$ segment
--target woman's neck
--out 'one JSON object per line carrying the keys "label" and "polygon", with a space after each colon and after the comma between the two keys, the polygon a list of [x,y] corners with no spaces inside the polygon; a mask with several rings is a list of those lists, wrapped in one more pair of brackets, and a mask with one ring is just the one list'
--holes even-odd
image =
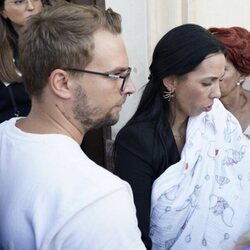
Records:
{"label": "woman's neck", "polygon": [[180,154],[184,146],[186,138],[186,130],[187,126],[188,116],[185,115],[176,108],[175,107],[174,113],[172,112],[174,115],[173,120],[171,126],[172,130],[175,140],[177,146]]}
{"label": "woman's neck", "polygon": [[241,86],[236,86],[228,95],[220,98],[221,101],[224,105],[229,111],[234,110],[242,109],[246,104],[245,92]]}
{"label": "woman's neck", "polygon": [[220,99],[225,107],[227,109],[238,119],[243,130],[245,130],[250,124],[250,115],[249,117],[250,111],[250,91],[246,90],[245,90],[241,87],[237,87],[239,88],[237,92],[232,92],[227,96]]}

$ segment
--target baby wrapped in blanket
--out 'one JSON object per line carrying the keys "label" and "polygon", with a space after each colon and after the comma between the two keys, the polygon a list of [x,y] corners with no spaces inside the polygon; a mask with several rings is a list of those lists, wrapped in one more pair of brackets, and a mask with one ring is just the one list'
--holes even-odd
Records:
{"label": "baby wrapped in blanket", "polygon": [[198,116],[189,118],[186,136],[186,142],[181,155],[181,160],[167,169],[154,183],[152,192],[150,236],[153,243],[153,249],[193,250],[206,249],[216,250],[219,249],[224,249],[228,250],[232,249],[240,235],[241,235],[250,229],[250,142],[242,132],[242,130],[236,118],[224,108],[219,100],[215,100],[211,112],[204,112]]}

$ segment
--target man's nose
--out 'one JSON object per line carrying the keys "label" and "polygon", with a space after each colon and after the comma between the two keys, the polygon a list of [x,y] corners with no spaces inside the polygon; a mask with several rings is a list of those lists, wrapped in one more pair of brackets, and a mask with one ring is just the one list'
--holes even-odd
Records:
{"label": "man's nose", "polygon": [[124,91],[125,94],[131,94],[135,93],[136,89],[134,84],[131,78],[129,77],[130,78],[126,81],[128,81],[126,87]]}

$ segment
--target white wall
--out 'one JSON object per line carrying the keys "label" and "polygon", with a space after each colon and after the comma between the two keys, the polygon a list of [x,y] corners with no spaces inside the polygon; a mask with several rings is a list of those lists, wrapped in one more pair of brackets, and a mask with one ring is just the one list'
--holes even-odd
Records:
{"label": "white wall", "polygon": [[167,31],[176,26],[177,26],[183,22],[182,18],[182,1],[180,0],[174,0],[170,1],[166,0],[149,0],[147,1],[148,11],[147,15],[148,21],[148,55],[149,61],[151,60],[151,56],[153,52],[155,46],[158,41]]}
{"label": "white wall", "polygon": [[[120,120],[116,125],[112,127],[113,138],[120,129],[133,114],[137,106],[141,93],[140,89],[147,81],[149,64],[151,63],[151,56],[156,43],[165,33],[176,26],[185,23],[195,23],[208,28],[212,26],[222,27],[239,26],[250,29],[250,0],[125,0],[106,0],[106,8],[110,7],[122,15],[123,35],[127,48],[130,64],[134,69],[131,77],[135,84],[138,92],[128,98],[120,114]],[[250,79],[246,85],[250,89]]]}
{"label": "white wall", "polygon": [[[207,28],[213,26],[223,26],[227,27],[232,26],[241,26],[250,29],[250,22],[249,18],[250,8],[250,0],[189,0],[188,3],[190,9],[189,12],[189,21],[198,23],[203,26]],[[193,10],[191,13],[191,9]]]}
{"label": "white wall", "polygon": [[122,127],[136,110],[141,93],[140,88],[147,82],[148,72],[148,61],[147,54],[148,56],[147,27],[147,6],[145,0],[106,0],[106,8],[112,7],[111,8],[122,15],[122,34],[125,41],[128,54],[129,58],[129,64],[133,69],[131,77],[135,85],[137,90],[136,94],[127,97],[127,100],[123,107],[122,111],[120,113],[120,119],[118,123],[112,127],[112,134],[114,138],[118,131]]}
{"label": "white wall", "polygon": [[249,90],[250,90],[250,77],[248,77],[244,83],[243,86],[244,87]]}
{"label": "white wall", "polygon": [[146,0],[149,6],[149,10],[151,9],[148,14],[149,26],[152,25],[156,28],[148,30],[152,38],[149,44],[150,44],[149,53],[152,53],[154,47],[157,41],[168,31],[176,26],[186,23],[195,23],[207,28],[214,26],[220,27],[241,26],[247,29],[250,29],[250,0]]}

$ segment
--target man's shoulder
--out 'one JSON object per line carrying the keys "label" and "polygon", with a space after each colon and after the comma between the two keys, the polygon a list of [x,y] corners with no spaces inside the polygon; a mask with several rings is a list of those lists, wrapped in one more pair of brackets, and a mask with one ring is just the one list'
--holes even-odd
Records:
{"label": "man's shoulder", "polygon": [[1,134],[4,130],[8,129],[8,131],[13,129],[15,122],[18,118],[14,117],[16,118],[12,118],[8,120],[3,120],[5,121],[0,122],[0,132]]}
{"label": "man's shoulder", "polygon": [[82,174],[83,178],[87,181],[88,185],[93,187],[93,189],[97,189],[101,191],[101,192],[105,192],[119,189],[124,188],[128,188],[128,184],[124,181],[106,169],[98,165],[94,162],[91,160],[88,161],[88,166],[86,166],[87,161],[85,161],[85,165],[83,168]]}
{"label": "man's shoulder", "polygon": [[53,186],[54,190],[59,190],[63,194],[69,194],[69,196],[64,196],[65,199],[70,199],[77,196],[79,201],[83,201],[86,205],[94,200],[120,190],[126,190],[126,192],[130,193],[130,188],[128,184],[124,181],[107,170],[97,164],[91,160],[82,152],[82,154],[79,153],[78,159],[74,159],[71,157],[65,158],[63,163],[61,166],[57,165],[54,170],[48,172],[43,178],[47,185],[49,180],[49,186]]}
{"label": "man's shoulder", "polygon": [[[8,168],[15,172],[21,173],[15,177],[17,182],[23,183],[24,192],[30,186],[34,186],[31,196],[38,197],[44,197],[48,204],[59,199],[63,202],[69,203],[79,201],[83,207],[94,200],[120,189],[129,189],[126,183],[110,172],[98,165],[87,157],[76,142],[67,136],[59,135],[35,135],[25,134],[18,130],[14,132],[5,144],[10,142],[13,146],[9,149],[16,157],[16,162],[12,164],[8,164]],[[9,174],[6,178],[12,178]],[[9,154],[10,152],[5,152]]]}

